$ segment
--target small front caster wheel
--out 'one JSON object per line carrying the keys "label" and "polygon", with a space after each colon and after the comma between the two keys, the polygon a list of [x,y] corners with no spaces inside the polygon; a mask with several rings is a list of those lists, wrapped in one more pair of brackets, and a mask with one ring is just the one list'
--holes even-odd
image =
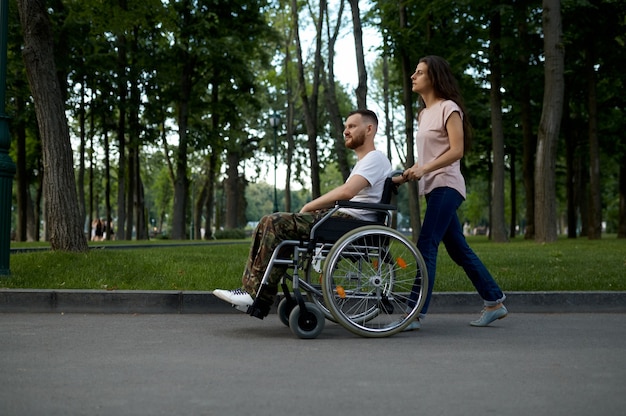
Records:
{"label": "small front caster wheel", "polygon": [[305,302],[306,311],[301,311],[300,305],[296,305],[291,312],[289,316],[289,326],[292,332],[301,339],[312,339],[317,337],[323,330],[325,322],[325,316],[319,307],[313,303],[309,302]]}
{"label": "small front caster wheel", "polygon": [[289,316],[293,309],[297,304],[294,300],[284,297],[279,303],[277,309],[277,313],[280,320],[285,326],[289,326]]}

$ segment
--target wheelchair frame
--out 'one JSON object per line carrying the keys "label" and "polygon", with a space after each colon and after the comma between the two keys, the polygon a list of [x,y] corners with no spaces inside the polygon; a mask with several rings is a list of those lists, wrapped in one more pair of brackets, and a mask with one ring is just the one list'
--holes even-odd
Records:
{"label": "wheelchair frame", "polygon": [[[282,323],[288,326],[295,335],[305,339],[316,338],[323,330],[326,319],[336,322],[353,333],[365,337],[386,337],[400,332],[417,318],[423,306],[428,288],[428,279],[424,260],[414,244],[398,231],[391,228],[392,213],[398,208],[391,203],[391,194],[398,191],[391,178],[402,171],[395,171],[386,181],[381,203],[365,203],[349,201],[337,201],[334,207],[315,223],[311,229],[309,240],[284,240],[274,250],[260,285],[259,293],[267,288],[267,283],[273,267],[281,265],[294,272],[290,276],[286,271],[280,283],[284,296],[278,305],[277,313]],[[342,208],[364,209],[377,212],[379,221],[375,222],[332,216]],[[258,295],[246,313],[261,319],[267,314],[267,305],[262,305]],[[292,247],[290,258],[281,257],[279,253],[286,247]],[[291,293],[287,282],[292,281]],[[320,278],[318,282],[313,281],[316,275]]]}

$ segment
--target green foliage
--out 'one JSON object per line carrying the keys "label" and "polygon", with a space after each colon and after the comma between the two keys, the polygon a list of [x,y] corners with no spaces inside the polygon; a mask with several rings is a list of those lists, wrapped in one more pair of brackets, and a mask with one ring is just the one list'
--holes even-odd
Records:
{"label": "green foliage", "polygon": [[[117,184],[123,170],[115,159],[121,135],[139,147],[146,209],[158,224],[173,215],[174,190],[162,148],[168,139],[170,163],[189,156],[187,174],[207,175],[208,165],[214,170],[215,195],[221,195],[222,165],[240,166],[248,160],[266,162],[274,149],[267,115],[274,110],[284,118],[287,100],[293,103],[295,144],[292,182],[306,185],[309,169],[305,130],[295,74],[297,70],[293,43],[289,39],[294,29],[288,7],[264,0],[102,2],[86,0],[53,2],[47,5],[55,37],[55,52],[59,75],[63,78],[76,155],[80,133],[86,133],[88,158],[93,155],[94,181],[84,187],[93,186],[93,215],[103,216],[104,204],[104,166],[103,143],[105,134],[110,144],[112,207],[116,211]],[[366,21],[379,32],[387,44],[365,54],[384,54],[389,58],[390,130],[398,148],[405,148],[402,100],[403,91],[399,58],[405,52],[413,63],[426,54],[438,54],[449,60],[462,86],[475,134],[474,149],[464,160],[464,172],[471,192],[459,214],[475,224],[488,220],[491,132],[489,97],[489,19],[495,8],[502,18],[503,118],[507,153],[516,155],[519,174],[524,147],[521,124],[523,103],[529,104],[530,134],[536,138],[544,88],[540,1],[493,4],[488,2],[411,0],[401,3],[407,9],[407,27],[399,27],[398,2],[373,0]],[[570,116],[563,124],[577,131],[577,152],[586,156],[589,114],[587,94],[587,58],[591,58],[597,81],[598,131],[601,149],[603,216],[609,231],[617,230],[619,205],[617,173],[626,153],[624,130],[624,57],[626,10],[620,1],[562,1],[567,91],[566,103]],[[7,112],[11,119],[11,134],[15,138],[25,137],[26,154],[23,180],[27,182],[31,201],[36,201],[42,175],[40,141],[21,56],[23,46],[16,1],[9,1],[7,80]],[[327,113],[321,104],[318,115],[322,192],[339,184]],[[246,190],[248,203],[247,220],[256,220],[273,210],[273,190]],[[372,108],[383,109],[382,65],[380,59],[369,73],[369,103]],[[560,213],[565,212],[565,146],[560,144],[558,190]],[[182,72],[185,66],[192,69],[190,103],[181,108]],[[178,115],[188,110],[187,147],[178,148]],[[341,111],[350,110],[353,95],[351,89],[336,85]],[[300,31],[311,30],[311,10],[301,1]],[[305,191],[293,194],[293,210],[297,210],[309,196]],[[286,122],[279,131],[279,158],[284,160]],[[83,99],[85,103],[86,131],[82,131],[79,123]],[[305,56],[305,79],[310,80],[312,58]],[[518,220],[523,221],[523,195],[519,195]],[[586,175],[588,160],[582,157],[578,169]],[[12,140],[11,156],[15,161],[18,140]],[[221,212],[223,201],[216,201],[215,214],[220,219]],[[116,131],[124,114],[126,132]],[[284,206],[283,190],[278,190],[279,209]],[[342,30],[352,29],[345,13]],[[518,193],[523,191],[521,174],[517,175]],[[305,50],[311,48],[311,40],[303,38]],[[400,205],[408,205],[404,196]]]}
{"label": "green foliage", "polygon": [[304,189],[304,188],[299,190],[292,193],[292,212],[298,212],[307,202],[311,200],[311,194],[310,190]]}
{"label": "green foliage", "polygon": [[322,194],[326,193],[335,188],[343,184],[344,181],[338,168],[336,163],[329,163],[321,173],[320,177],[321,189]]}
{"label": "green foliage", "polygon": [[[258,221],[263,216],[269,213],[273,212],[273,197],[274,195],[273,186],[265,182],[248,184],[246,188],[246,198],[247,202],[246,213],[246,217],[248,221]],[[282,198],[278,197],[279,205],[279,210],[281,210],[282,202]],[[282,191],[280,195],[285,195]]]}
{"label": "green foliage", "polygon": [[[252,222],[259,221],[263,216],[273,212],[274,208],[274,191],[273,186],[265,182],[259,182],[257,183],[250,183],[246,188],[246,201],[247,199],[246,216],[247,220]],[[310,191],[301,188],[300,190],[291,192],[292,212],[297,212],[310,198]],[[277,195],[278,211],[285,211],[285,191],[282,189],[277,189]]]}

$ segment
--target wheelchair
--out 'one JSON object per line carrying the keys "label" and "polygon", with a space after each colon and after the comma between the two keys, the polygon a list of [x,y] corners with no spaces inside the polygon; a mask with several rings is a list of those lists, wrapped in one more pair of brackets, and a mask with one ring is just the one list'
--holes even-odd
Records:
{"label": "wheelchair", "polygon": [[[284,295],[278,304],[277,313],[281,322],[289,327],[293,334],[302,339],[316,338],[323,331],[326,320],[335,322],[356,335],[373,338],[387,337],[399,333],[417,318],[424,304],[428,287],[427,271],[423,258],[413,243],[402,234],[391,227],[392,214],[397,208],[391,203],[392,195],[398,191],[391,178],[402,171],[395,171],[386,180],[383,194],[380,203],[363,203],[348,201],[340,201],[313,225],[308,241],[284,240],[275,249],[262,279],[259,291],[268,290],[267,282],[273,267],[280,265],[288,271],[283,275],[280,285]],[[342,208],[352,208],[376,211],[378,221],[366,221],[332,215]],[[262,319],[267,314],[268,306],[260,304],[259,295],[247,310],[249,315]],[[280,252],[292,254],[281,256]]]}

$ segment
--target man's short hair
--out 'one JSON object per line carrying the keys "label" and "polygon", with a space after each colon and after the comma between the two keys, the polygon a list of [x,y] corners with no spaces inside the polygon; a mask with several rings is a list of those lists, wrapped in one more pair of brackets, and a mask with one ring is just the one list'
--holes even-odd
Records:
{"label": "man's short hair", "polygon": [[376,114],[372,111],[367,109],[356,109],[358,110],[354,110],[349,113],[348,117],[355,114],[360,114],[362,117],[367,119],[373,124],[377,127],[378,125],[378,118]]}

